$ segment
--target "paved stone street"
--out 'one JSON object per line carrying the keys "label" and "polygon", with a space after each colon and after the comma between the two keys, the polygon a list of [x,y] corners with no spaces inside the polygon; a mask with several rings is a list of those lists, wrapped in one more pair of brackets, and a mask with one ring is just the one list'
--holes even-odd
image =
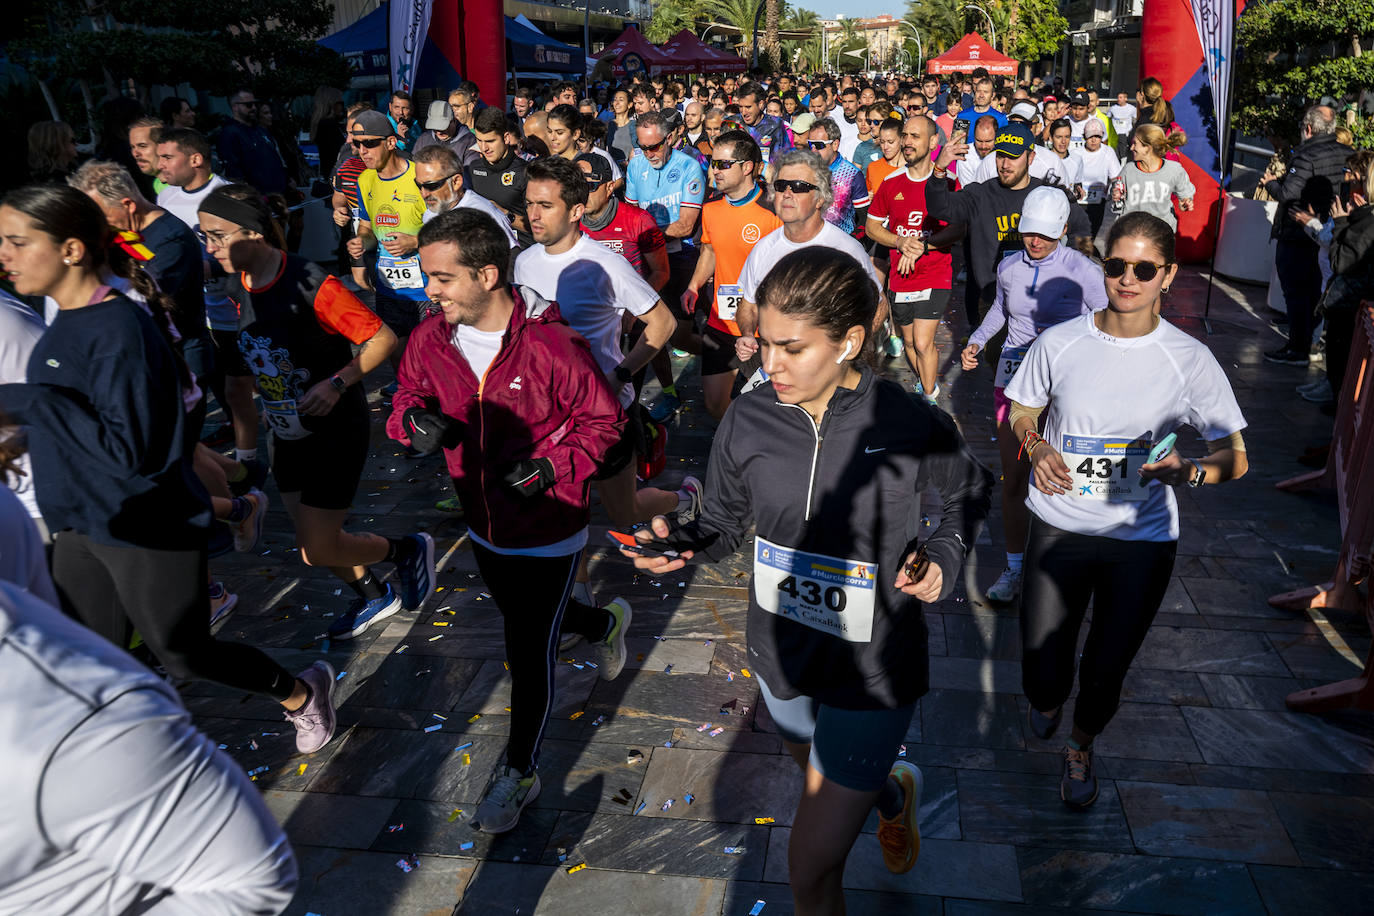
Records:
{"label": "paved stone street", "polygon": [[[466,825],[507,735],[509,698],[500,615],[477,576],[462,520],[437,514],[432,504],[450,493],[440,459],[410,462],[382,434],[382,409],[375,396],[374,453],[348,526],[392,533],[426,528],[439,543],[441,591],[421,613],[405,613],[351,643],[326,643],[322,633],[351,597],[326,571],[303,567],[274,489],[268,536],[258,553],[222,557],[211,566],[241,598],[220,633],[265,647],[293,670],[325,657],[341,673],[338,735],[322,752],[302,758],[275,704],[212,685],[190,685],[185,698],[200,724],[246,768],[269,767],[257,782],[298,849],[302,882],[290,914],[745,914],[763,900],[763,916],[792,913],[786,850],[801,779],[760,703],[756,682],[743,675],[747,563],[700,567],[654,582],[609,552],[601,513],[593,530],[593,578],[602,601],[623,594],[635,607],[627,669],[612,683],[573,663],[560,665],[557,704],[541,754],[542,793],[513,833],[493,840]],[[962,589],[929,610],[931,690],[919,705],[905,747],[925,773],[921,860],[907,876],[884,870],[873,816],[850,856],[846,877],[851,914],[997,914],[1101,911],[1174,914],[1355,913],[1374,900],[1374,719],[1365,714],[1301,715],[1284,710],[1286,693],[1355,674],[1371,642],[1362,618],[1330,610],[1326,634],[1306,614],[1272,610],[1266,596],[1328,579],[1340,540],[1332,496],[1279,494],[1272,484],[1304,470],[1295,457],[1329,437],[1331,420],[1292,393],[1306,373],[1262,362],[1261,350],[1276,345],[1259,290],[1219,284],[1212,297],[1212,344],[1246,412],[1251,474],[1238,484],[1181,493],[1183,532],[1173,586],[1127,681],[1123,709],[1097,744],[1102,796],[1087,813],[1072,813],[1058,800],[1059,743],[1037,741],[1024,726],[1017,611],[979,600],[1003,566],[998,502]],[[958,292],[940,337],[946,405],[977,453],[995,470],[990,369],[960,374],[955,348],[965,332]],[[665,485],[704,471],[713,424],[704,412],[694,365],[686,364],[690,409],[671,433]],[[1206,279],[1193,270],[1178,281],[1166,315],[1199,337]],[[904,362],[887,360],[883,372],[910,383]],[[1185,454],[1202,451],[1190,432],[1179,443]],[[419,866],[405,873],[396,862],[412,855]]]}

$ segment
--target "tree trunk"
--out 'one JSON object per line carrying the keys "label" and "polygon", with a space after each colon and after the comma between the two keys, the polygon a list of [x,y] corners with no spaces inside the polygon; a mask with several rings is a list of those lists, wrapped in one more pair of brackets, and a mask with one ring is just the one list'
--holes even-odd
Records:
{"label": "tree trunk", "polygon": [[779,38],[779,0],[765,0],[765,33],[763,41],[763,46],[768,58],[768,65],[771,73],[775,74],[781,71],[781,53]]}

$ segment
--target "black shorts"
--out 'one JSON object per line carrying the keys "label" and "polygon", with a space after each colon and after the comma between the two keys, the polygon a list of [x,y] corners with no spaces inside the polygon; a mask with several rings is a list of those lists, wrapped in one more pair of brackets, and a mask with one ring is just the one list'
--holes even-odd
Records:
{"label": "black shorts", "polygon": [[[681,297],[689,285],[699,257],[699,251],[696,247],[684,245],[679,252],[668,253],[669,271],[669,280],[660,293],[662,299],[676,318],[681,321],[693,321],[693,316],[687,315],[681,305]],[[697,311],[704,307],[709,308],[709,300],[698,302]]]}
{"label": "black shorts", "polygon": [[708,324],[703,330],[702,349],[700,361],[700,369],[702,377],[721,375],[738,370],[739,364],[735,347],[737,337]]}
{"label": "black shorts", "polygon": [[427,302],[391,297],[379,293],[375,296],[375,311],[379,318],[400,338],[408,337],[418,324],[428,304]]}
{"label": "black shorts", "polygon": [[930,289],[930,296],[926,299],[914,302],[899,302],[897,298],[904,294],[892,292],[889,297],[893,322],[900,326],[910,325],[916,320],[937,320],[942,317],[950,299],[951,291],[947,289]]}
{"label": "black shorts", "polygon": [[268,438],[271,469],[281,493],[299,493],[302,505],[325,510],[344,510],[351,506],[368,457],[370,442],[370,424],[368,415],[335,421],[327,428],[300,439],[282,439],[270,434]]}
{"label": "black shorts", "polygon": [[213,364],[215,372],[224,376],[233,376],[240,377],[253,375],[243,358],[238,341],[238,331],[212,329],[209,331],[214,350]]}
{"label": "black shorts", "polygon": [[641,414],[642,408],[637,401],[626,410],[627,419],[621,439],[610,447],[603,458],[600,470],[591,478],[595,481],[611,479],[633,463],[644,450],[644,439],[645,433]]}

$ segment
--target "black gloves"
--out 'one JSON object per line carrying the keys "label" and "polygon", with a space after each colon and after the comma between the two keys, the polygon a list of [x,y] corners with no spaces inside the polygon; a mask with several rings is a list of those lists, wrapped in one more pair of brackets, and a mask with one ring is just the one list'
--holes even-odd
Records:
{"label": "black gloves", "polygon": [[406,410],[403,416],[403,428],[414,450],[422,455],[431,455],[447,445],[455,424],[452,419],[441,414],[418,407],[413,407]]}
{"label": "black gloves", "polygon": [[552,487],[555,482],[555,473],[553,464],[546,458],[533,458],[523,460],[511,466],[503,476],[503,482],[522,496],[528,498],[533,497]]}

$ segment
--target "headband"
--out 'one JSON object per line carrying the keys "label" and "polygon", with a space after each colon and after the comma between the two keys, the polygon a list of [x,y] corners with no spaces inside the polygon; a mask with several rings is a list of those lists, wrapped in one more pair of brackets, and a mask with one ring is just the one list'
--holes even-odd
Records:
{"label": "headband", "polygon": [[254,231],[265,237],[269,235],[269,228],[264,222],[260,211],[248,202],[236,199],[224,194],[210,194],[199,206],[199,212],[206,213],[229,221],[247,230]]}

